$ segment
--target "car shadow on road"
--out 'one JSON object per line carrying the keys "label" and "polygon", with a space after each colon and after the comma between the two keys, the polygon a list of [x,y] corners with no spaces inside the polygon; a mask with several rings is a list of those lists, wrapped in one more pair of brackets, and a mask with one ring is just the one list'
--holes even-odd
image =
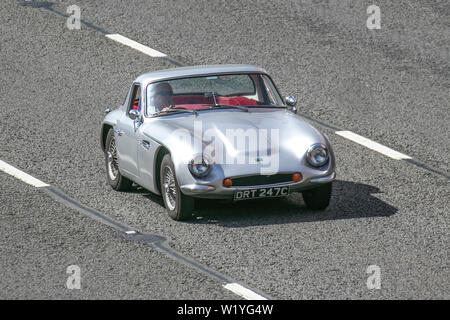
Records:
{"label": "car shadow on road", "polygon": [[379,188],[364,184],[347,181],[337,180],[333,182],[333,192],[329,207],[322,211],[314,211],[307,208],[300,193],[294,193],[286,198],[280,198],[231,202],[212,200],[202,200],[198,201],[194,212],[195,218],[187,222],[201,224],[215,224],[226,227],[243,227],[261,225],[281,224],[346,219],[351,219],[377,217],[386,217],[394,214],[399,210],[373,195],[383,193]]}
{"label": "car shadow on road", "polygon": [[164,209],[164,204],[163,200],[161,196],[153,193],[142,187],[135,184],[133,184],[133,185],[130,191],[129,190],[130,193],[141,194],[146,198],[159,205],[163,207]]}

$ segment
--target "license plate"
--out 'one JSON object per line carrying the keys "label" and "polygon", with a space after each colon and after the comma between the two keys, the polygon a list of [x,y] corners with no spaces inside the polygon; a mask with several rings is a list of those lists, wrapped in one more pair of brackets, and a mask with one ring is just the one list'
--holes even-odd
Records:
{"label": "license plate", "polygon": [[277,187],[259,188],[243,190],[236,190],[234,193],[234,201],[259,198],[263,198],[278,197],[287,196],[289,193],[289,189],[288,185],[283,187]]}

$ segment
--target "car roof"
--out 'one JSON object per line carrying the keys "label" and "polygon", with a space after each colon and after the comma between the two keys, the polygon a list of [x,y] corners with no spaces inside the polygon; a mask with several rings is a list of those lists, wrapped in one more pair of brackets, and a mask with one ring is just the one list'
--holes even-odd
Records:
{"label": "car roof", "polygon": [[249,65],[231,64],[226,65],[209,65],[193,66],[174,68],[162,70],[146,73],[138,77],[135,81],[145,85],[151,82],[159,81],[169,79],[186,77],[197,76],[201,76],[210,74],[233,73],[267,73],[264,69],[255,66]]}

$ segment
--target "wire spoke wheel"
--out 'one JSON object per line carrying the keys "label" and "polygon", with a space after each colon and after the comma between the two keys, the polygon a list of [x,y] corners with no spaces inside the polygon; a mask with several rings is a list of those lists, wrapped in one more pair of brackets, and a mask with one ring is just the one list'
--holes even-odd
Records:
{"label": "wire spoke wheel", "polygon": [[173,173],[170,167],[166,166],[163,171],[163,191],[165,200],[169,210],[175,210],[177,202],[176,200],[177,198],[177,189],[175,183],[175,178]]}
{"label": "wire spoke wheel", "polygon": [[109,147],[107,153],[107,163],[108,163],[107,167],[109,176],[112,180],[116,180],[117,177],[119,172],[117,150],[114,137],[112,138],[110,142]]}

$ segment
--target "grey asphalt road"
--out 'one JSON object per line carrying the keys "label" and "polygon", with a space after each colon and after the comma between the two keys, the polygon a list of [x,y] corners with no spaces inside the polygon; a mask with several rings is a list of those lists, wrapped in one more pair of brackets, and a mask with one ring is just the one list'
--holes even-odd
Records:
{"label": "grey asphalt road", "polygon": [[[0,2],[0,122],[0,159],[58,188],[80,202],[122,223],[148,233],[164,236],[171,248],[207,267],[278,299],[449,299],[448,231],[449,209],[450,31],[450,6],[448,1],[377,1],[382,17],[381,30],[368,30],[366,25],[368,1],[207,1],[77,1],[83,19],[104,30],[120,34],[165,53],[186,65],[225,63],[248,63],[262,66],[271,73],[283,93],[296,95],[300,112],[331,138],[337,158],[337,177],[331,204],[324,212],[318,213],[307,210],[300,195],[291,195],[288,199],[231,204],[203,201],[196,210],[194,220],[182,223],[169,220],[160,198],[141,189],[126,193],[115,192],[106,183],[103,155],[99,146],[98,135],[104,109],[121,104],[132,80],[141,73],[174,66],[167,61],[150,57],[105,38],[101,33],[85,25],[79,30],[68,30],[65,18],[44,8],[18,5],[18,1],[9,0]],[[55,201],[43,192],[0,172],[1,233],[0,298],[59,298],[230,299],[238,296],[222,288],[220,281],[168,257],[150,245],[121,239],[115,230]],[[320,125],[317,121],[344,130],[350,130],[408,155],[424,167],[394,160],[334,134],[330,127]],[[73,264],[81,266],[82,290],[67,290],[66,267]],[[369,290],[366,284],[370,264],[381,268],[381,290]],[[64,13],[72,1],[56,1],[49,8]]]}

